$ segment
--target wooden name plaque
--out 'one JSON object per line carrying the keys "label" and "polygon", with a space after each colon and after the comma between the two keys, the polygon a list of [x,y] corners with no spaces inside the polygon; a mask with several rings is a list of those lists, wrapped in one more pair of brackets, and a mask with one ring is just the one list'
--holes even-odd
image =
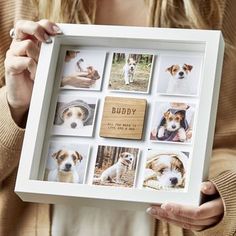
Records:
{"label": "wooden name plaque", "polygon": [[124,139],[141,140],[142,138],[144,123],[146,109],[147,103],[146,99],[127,98],[115,97],[106,97],[105,99],[102,119],[101,123],[100,136],[103,137],[117,138]]}

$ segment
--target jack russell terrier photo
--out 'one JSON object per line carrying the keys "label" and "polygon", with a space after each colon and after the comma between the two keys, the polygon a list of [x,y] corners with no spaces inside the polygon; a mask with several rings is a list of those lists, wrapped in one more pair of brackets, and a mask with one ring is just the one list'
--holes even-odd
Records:
{"label": "jack russell terrier photo", "polygon": [[137,61],[130,57],[130,58],[127,59],[125,64],[123,68],[124,81],[126,85],[130,85],[129,84],[134,82],[134,78],[137,62]]}
{"label": "jack russell terrier photo", "polygon": [[49,171],[48,177],[48,181],[64,182],[71,183],[79,183],[79,176],[77,172],[76,167],[82,160],[83,158],[81,154],[79,152],[70,150],[60,150],[52,154],[52,158],[56,161],[57,167],[56,169],[52,170]]}
{"label": "jack russell terrier photo", "polygon": [[191,83],[193,83],[190,79],[189,77],[193,68],[193,66],[188,64],[180,65],[176,64],[169,67],[165,70],[170,74],[167,90],[166,92],[170,94],[191,94]]}
{"label": "jack russell terrier photo", "polygon": [[122,152],[119,156],[119,158],[117,162],[111,166],[104,170],[99,178],[94,178],[94,182],[99,182],[102,184],[106,182],[121,184],[125,181],[123,180],[122,179],[123,175],[129,170],[131,166],[134,159],[134,155],[128,152]]}
{"label": "jack russell terrier photo", "polygon": [[[175,141],[185,142],[187,138],[185,129],[186,130],[188,127],[188,123],[185,118],[185,110],[182,110],[170,109],[164,113],[163,118],[158,128],[157,134],[157,138],[158,140],[169,141]],[[176,140],[176,136],[179,138]]]}
{"label": "jack russell terrier photo", "polygon": [[63,103],[61,102],[57,104],[57,109],[54,122],[55,125],[59,125],[62,127],[69,129],[80,129],[87,125],[92,125],[93,121],[94,113],[94,109],[92,105],[85,102],[86,101],[80,100],[74,100],[72,101],[67,103]]}
{"label": "jack russell terrier photo", "polygon": [[169,153],[162,152],[164,153],[154,153],[147,158],[146,167],[144,177],[144,187],[154,188],[154,189],[177,188],[185,188],[185,176],[187,165],[188,158],[183,152]]}

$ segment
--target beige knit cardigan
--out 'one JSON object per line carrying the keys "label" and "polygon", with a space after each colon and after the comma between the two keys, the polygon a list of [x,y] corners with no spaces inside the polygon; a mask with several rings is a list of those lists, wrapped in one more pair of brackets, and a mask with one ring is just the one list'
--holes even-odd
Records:
{"label": "beige knit cardigan", "polygon": [[[14,192],[14,186],[21,147],[24,135],[24,130],[17,126],[12,119],[6,98],[6,90],[4,86],[4,63],[5,54],[10,44],[9,31],[13,26],[16,19],[32,19],[37,18],[34,9],[28,4],[22,4],[21,0],[16,1],[12,0],[0,0],[0,86],[3,86],[0,90],[0,236],[46,236],[50,235],[50,209],[49,205],[36,204],[30,203],[23,203]],[[216,225],[201,232],[195,233],[164,223],[156,222],[154,231],[157,236],[166,235],[178,236],[189,235],[224,236],[236,234],[236,99],[235,95],[236,91],[236,51],[225,56],[219,105],[214,143],[214,150],[210,170],[210,175],[209,179],[214,182],[223,200],[225,210],[223,219]],[[221,22],[221,26],[225,39],[236,48],[236,19],[235,15],[236,9],[236,1],[232,0],[222,0],[221,13],[222,17]],[[120,236],[135,236],[135,234],[129,235],[125,234]],[[229,51],[234,49],[229,48]]]}

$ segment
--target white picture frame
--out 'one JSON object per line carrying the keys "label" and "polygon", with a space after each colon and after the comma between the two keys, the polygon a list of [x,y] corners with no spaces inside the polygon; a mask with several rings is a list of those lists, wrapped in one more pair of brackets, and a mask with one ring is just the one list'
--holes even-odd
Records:
{"label": "white picture frame", "polygon": [[[224,50],[224,41],[220,31],[181,29],[173,29],[134,27],[87,25],[59,24],[64,34],[52,37],[52,44],[42,44],[40,54],[29,113],[17,177],[15,190],[19,197],[25,201],[48,203],[73,203],[92,206],[110,206],[134,209],[142,209],[148,205],[167,202],[172,202],[197,206],[201,201],[200,189],[202,181],[207,179],[212,148],[220,84]],[[99,137],[100,125],[103,113],[104,99],[109,96],[142,99],[146,99],[147,103],[143,132],[141,140],[109,138]],[[93,176],[95,172],[97,155],[99,145],[116,147],[125,150],[137,148],[139,149],[134,183],[132,187],[121,187],[93,185]],[[71,135],[51,135],[58,96],[76,96],[79,91],[81,97],[87,98],[96,97],[97,99],[92,132],[91,137]],[[45,181],[45,173],[48,159],[47,155],[50,143],[62,143],[63,139],[67,143],[78,143],[83,146],[89,145],[86,167],[86,176],[82,184],[78,184],[61,182]],[[101,81],[97,89],[64,89],[60,87],[63,64],[66,50],[99,50],[105,53],[103,72],[100,73]],[[191,130],[191,142],[159,141],[150,139],[150,133],[155,121],[155,105],[159,102],[170,104],[194,104],[194,120]],[[143,66],[150,69],[150,75],[147,88],[145,93],[131,90],[130,92],[108,89],[112,64],[113,54],[118,52],[130,54],[144,54],[153,55],[152,62]],[[147,189],[143,187],[150,150],[152,154],[155,150],[159,156],[160,152],[166,155],[180,153],[186,157],[184,162],[185,172],[183,188],[170,188]],[[160,82],[162,77],[159,73],[164,73],[165,69],[161,68],[160,62],[171,55],[182,58],[185,54],[188,59],[192,57],[197,57],[197,61],[198,75],[197,89],[191,94],[165,92],[166,82]]]}

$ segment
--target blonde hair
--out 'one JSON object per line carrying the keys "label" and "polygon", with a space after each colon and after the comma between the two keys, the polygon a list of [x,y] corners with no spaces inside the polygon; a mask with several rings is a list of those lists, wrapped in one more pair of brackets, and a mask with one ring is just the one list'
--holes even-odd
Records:
{"label": "blonde hair", "polygon": [[[148,6],[149,10],[148,15],[148,26],[163,27],[193,28],[210,29],[219,29],[221,22],[220,9],[222,4],[222,0],[210,0],[212,1],[203,0],[144,0]],[[78,23],[86,23],[91,24],[95,23],[96,17],[97,0],[33,0],[38,9],[38,14],[39,18],[46,18],[55,22]]]}

